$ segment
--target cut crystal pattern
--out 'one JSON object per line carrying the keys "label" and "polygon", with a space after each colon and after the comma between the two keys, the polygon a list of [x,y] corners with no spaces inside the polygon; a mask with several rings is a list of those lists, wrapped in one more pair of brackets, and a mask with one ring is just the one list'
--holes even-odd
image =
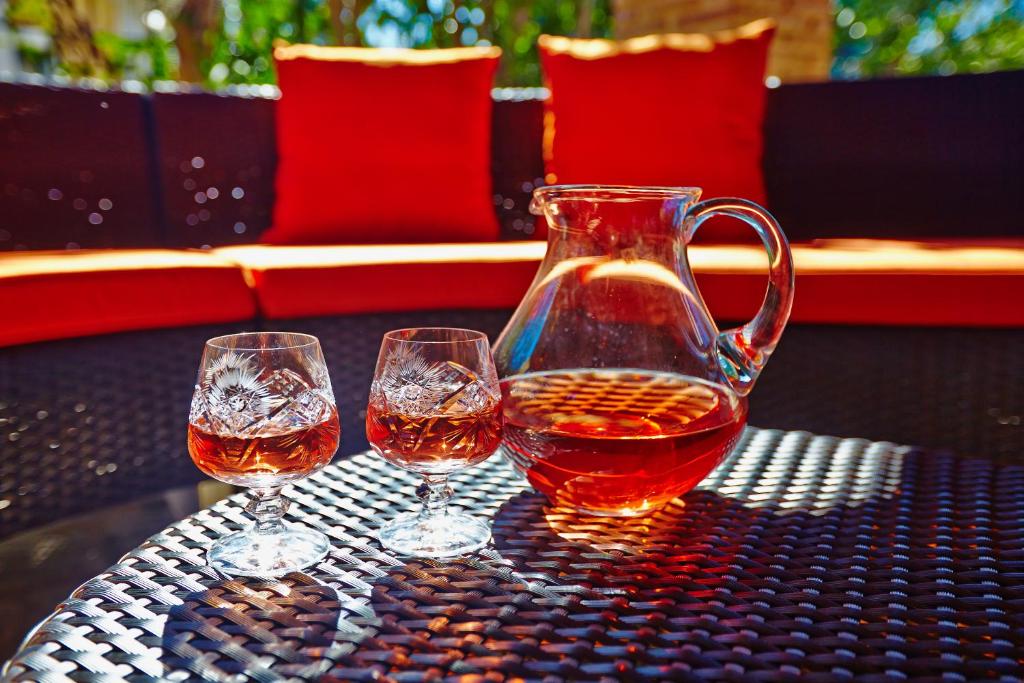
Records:
{"label": "cut crystal pattern", "polygon": [[234,353],[226,353],[213,361],[207,369],[203,380],[206,386],[204,392],[197,387],[197,396],[207,407],[206,417],[217,431],[232,433],[242,433],[251,425],[268,415],[280,399],[260,378],[252,356]]}
{"label": "cut crystal pattern", "polygon": [[392,408],[410,416],[478,412],[500,397],[494,395],[475,372],[454,361],[429,362],[415,349],[398,345],[387,358],[382,371],[371,387],[371,400],[386,403]]}
{"label": "cut crystal pattern", "polygon": [[331,394],[324,392],[321,388],[312,386],[298,373],[290,369],[286,368],[273,371],[266,380],[266,385],[274,396],[280,397],[277,406],[257,428],[255,435],[266,435],[283,433],[306,425],[319,423],[328,418],[331,411]]}
{"label": "cut crystal pattern", "polygon": [[246,438],[277,435],[298,428],[321,422],[329,417],[334,402],[327,370],[319,370],[312,386],[297,372],[289,368],[276,369],[262,377],[253,356],[231,352],[220,356],[211,362],[196,386],[190,413],[190,422],[205,425],[214,432]]}

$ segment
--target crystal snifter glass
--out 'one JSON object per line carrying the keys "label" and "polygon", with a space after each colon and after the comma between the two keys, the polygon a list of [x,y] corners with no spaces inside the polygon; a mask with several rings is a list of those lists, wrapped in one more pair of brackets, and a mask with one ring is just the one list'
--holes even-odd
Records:
{"label": "crystal snifter glass", "polygon": [[283,332],[258,332],[221,336],[206,342],[189,415],[188,448],[195,465],[211,478],[250,489],[251,499],[245,510],[257,520],[253,526],[218,540],[208,551],[208,563],[228,575],[272,577],[299,570],[322,559],[330,549],[327,537],[316,530],[282,523],[290,502],[280,494],[284,485],[308,476],[329,463],[338,446],[340,435],[338,414],[325,361],[317,338],[309,335]]}
{"label": "crystal snifter glass", "polygon": [[417,490],[423,508],[418,512],[401,515],[383,525],[378,535],[384,546],[400,554],[430,557],[447,557],[468,553],[485,545],[491,536],[488,525],[480,519],[447,509],[452,490],[447,483],[449,474],[472,466],[491,456],[500,445],[502,421],[501,394],[487,338],[482,332],[455,328],[412,328],[389,332],[384,336],[372,385],[366,420],[367,437],[374,450],[392,464],[421,475],[424,480]]}

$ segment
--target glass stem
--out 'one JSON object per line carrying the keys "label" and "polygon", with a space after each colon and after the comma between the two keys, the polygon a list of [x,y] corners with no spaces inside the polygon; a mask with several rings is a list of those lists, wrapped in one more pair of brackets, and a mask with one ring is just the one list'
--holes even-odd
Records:
{"label": "glass stem", "polygon": [[255,530],[258,535],[270,535],[279,534],[285,531],[282,517],[290,506],[290,502],[288,498],[281,496],[281,487],[252,488],[250,500],[245,509],[256,521]]}
{"label": "glass stem", "polygon": [[424,481],[417,489],[416,493],[422,503],[420,514],[421,519],[434,521],[444,518],[447,514],[448,503],[453,493],[452,489],[448,486],[448,475],[424,475]]}

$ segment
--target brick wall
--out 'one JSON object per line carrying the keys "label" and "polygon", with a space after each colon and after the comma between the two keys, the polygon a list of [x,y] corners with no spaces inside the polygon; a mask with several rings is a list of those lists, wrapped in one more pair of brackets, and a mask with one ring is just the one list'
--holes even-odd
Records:
{"label": "brick wall", "polygon": [[616,34],[622,38],[658,33],[681,32],[704,32],[732,28],[763,17],[774,17],[778,23],[778,29],[769,58],[768,73],[786,82],[828,80],[831,63],[834,26],[832,0],[613,0]]}

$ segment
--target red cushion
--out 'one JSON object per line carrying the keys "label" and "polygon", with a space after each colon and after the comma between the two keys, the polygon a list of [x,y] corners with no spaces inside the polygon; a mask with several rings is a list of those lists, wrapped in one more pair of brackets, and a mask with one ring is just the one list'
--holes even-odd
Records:
{"label": "red cushion", "polygon": [[[761,167],[766,90],[764,80],[767,53],[775,28],[770,20],[761,20],[732,31],[709,34],[672,34],[613,41],[541,36],[539,43],[545,77],[551,91],[545,123],[545,157],[549,183],[590,183],[659,186],[701,186],[704,197],[737,196],[764,203],[765,193]],[[729,239],[749,233],[736,222],[721,222],[702,229],[702,238]]]}
{"label": "red cushion", "polygon": [[141,329],[234,321],[252,318],[255,314],[254,298],[246,283],[243,271],[228,261],[206,252],[161,250],[98,250],[70,252],[19,252],[0,254],[0,299],[3,303],[4,322],[0,327],[0,346],[46,340]]}
{"label": "red cushion", "polygon": [[546,247],[542,241],[504,243],[339,246],[310,247],[254,246],[229,247],[216,250],[219,254],[242,265],[256,288],[259,305],[265,318],[276,318],[454,308],[510,308],[517,305],[529,286]]}
{"label": "red cushion", "polygon": [[500,52],[498,48],[459,48],[443,50],[332,48],[298,45],[278,48],[274,51],[281,94],[276,110],[278,157],[273,226],[262,238],[272,244],[334,244],[497,240],[499,232],[492,199],[490,166],[492,83]]}
{"label": "red cushion", "polygon": [[[540,242],[508,242],[504,243],[373,246],[297,247],[248,246],[217,249],[218,254],[243,266],[256,289],[261,311],[267,319],[357,313],[455,308],[510,308],[518,304],[530,284],[547,246]],[[1002,244],[968,243],[928,243],[869,240],[824,242],[793,246],[797,277],[792,323],[1013,327],[1024,323],[1024,240]],[[693,246],[688,250],[700,291],[717,321],[747,321],[758,311],[766,286],[767,257],[762,248],[742,245]]]}
{"label": "red cushion", "polygon": [[[1014,327],[1024,324],[1024,240],[998,242],[964,241],[903,242],[891,240],[822,240],[793,247],[796,281],[791,323],[913,326]],[[744,246],[693,247],[688,250],[699,288],[712,312],[719,320],[748,321],[756,312],[765,293],[767,257],[762,249]]]}

